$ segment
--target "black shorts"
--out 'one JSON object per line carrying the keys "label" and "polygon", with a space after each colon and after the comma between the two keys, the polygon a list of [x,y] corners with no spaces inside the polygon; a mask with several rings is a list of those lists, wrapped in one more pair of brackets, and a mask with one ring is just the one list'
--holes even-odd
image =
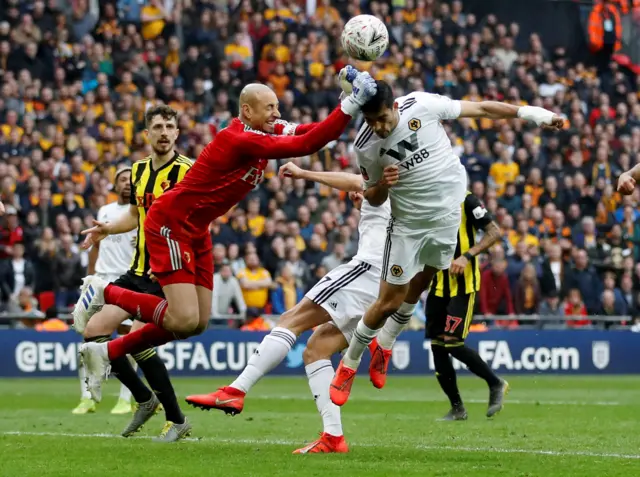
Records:
{"label": "black shorts", "polygon": [[139,276],[130,271],[128,271],[113,282],[114,285],[131,291],[153,295],[161,298],[165,298],[160,283],[152,281],[148,276]]}
{"label": "black shorts", "polygon": [[456,296],[452,298],[449,297],[445,298],[432,295],[428,295],[426,306],[427,321],[426,330],[426,337],[433,340],[437,340],[440,336],[447,335],[462,340],[466,339],[473,317],[476,292]]}

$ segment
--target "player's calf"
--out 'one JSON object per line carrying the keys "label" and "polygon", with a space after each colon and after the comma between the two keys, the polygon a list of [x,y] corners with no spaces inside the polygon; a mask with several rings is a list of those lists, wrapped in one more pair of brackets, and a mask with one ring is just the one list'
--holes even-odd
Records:
{"label": "player's calf", "polygon": [[431,347],[436,375],[438,382],[450,401],[452,411],[460,410],[464,408],[457,384],[457,376],[449,355],[449,350],[443,341],[431,341]]}

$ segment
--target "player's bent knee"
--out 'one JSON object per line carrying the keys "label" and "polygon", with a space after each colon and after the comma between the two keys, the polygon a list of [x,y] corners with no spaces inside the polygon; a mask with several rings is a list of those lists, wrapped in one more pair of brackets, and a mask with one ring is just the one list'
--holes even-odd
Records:
{"label": "player's bent knee", "polygon": [[167,309],[163,322],[163,328],[181,336],[191,336],[195,334],[199,324],[197,309],[194,314],[188,313],[189,309],[186,309],[187,313],[183,312],[171,312]]}

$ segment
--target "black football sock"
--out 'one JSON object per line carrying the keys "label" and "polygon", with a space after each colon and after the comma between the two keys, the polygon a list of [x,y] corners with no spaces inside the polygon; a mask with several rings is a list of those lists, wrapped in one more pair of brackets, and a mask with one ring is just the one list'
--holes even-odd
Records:
{"label": "black football sock", "polygon": [[437,379],[442,389],[449,399],[453,409],[462,406],[462,402],[457,385],[457,377],[450,358],[448,349],[443,346],[432,343],[431,347]]}
{"label": "black football sock", "polygon": [[493,372],[489,366],[479,355],[475,350],[465,345],[461,346],[448,348],[449,353],[455,358],[466,365],[470,371],[486,381],[489,386],[497,385],[501,383],[501,379]]}
{"label": "black football sock", "polygon": [[167,421],[173,422],[177,424],[183,424],[185,418],[179,406],[175,392],[171,382],[165,365],[154,349],[149,349],[133,355],[144,375],[147,381],[164,407]]}
{"label": "black football sock", "polygon": [[[120,382],[130,390],[132,395],[136,402],[141,403],[149,401],[152,397],[152,392],[146,387],[144,383],[133,368],[127,357],[123,356],[110,361],[112,374],[114,374]],[[111,341],[111,336],[98,336],[84,340],[87,342],[92,341],[100,343]]]}

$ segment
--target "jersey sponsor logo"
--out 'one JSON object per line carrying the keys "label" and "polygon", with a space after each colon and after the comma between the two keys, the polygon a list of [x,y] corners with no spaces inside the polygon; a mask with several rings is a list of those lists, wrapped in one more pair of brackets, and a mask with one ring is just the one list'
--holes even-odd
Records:
{"label": "jersey sponsor logo", "polygon": [[416,118],[413,118],[408,121],[408,126],[410,130],[415,131],[419,130],[421,127],[421,122],[420,120]]}
{"label": "jersey sponsor logo", "polygon": [[403,270],[401,266],[397,265],[392,265],[392,267],[390,269],[392,276],[397,277],[398,277],[402,276],[403,272]]}
{"label": "jersey sponsor logo", "polygon": [[362,175],[365,180],[369,180],[369,176],[365,168],[361,166],[360,165],[360,170]]}
{"label": "jersey sponsor logo", "polygon": [[472,211],[475,218],[479,220],[480,219],[484,217],[486,215],[487,211],[483,206],[478,206]]}
{"label": "jersey sponsor logo", "polygon": [[264,171],[261,169],[252,166],[242,178],[242,180],[249,183],[253,186],[257,186],[261,183],[264,176]]}
{"label": "jersey sponsor logo", "polygon": [[146,194],[136,196],[137,207],[146,209],[150,208],[155,199],[155,197],[153,193],[144,193]]}
{"label": "jersey sponsor logo", "polygon": [[404,139],[397,143],[394,147],[387,149],[381,147],[380,154],[381,156],[386,155],[385,154],[399,161],[403,160],[407,157],[409,152],[413,153],[417,151],[419,147],[418,142],[418,135],[414,132],[407,138],[409,139]]}

